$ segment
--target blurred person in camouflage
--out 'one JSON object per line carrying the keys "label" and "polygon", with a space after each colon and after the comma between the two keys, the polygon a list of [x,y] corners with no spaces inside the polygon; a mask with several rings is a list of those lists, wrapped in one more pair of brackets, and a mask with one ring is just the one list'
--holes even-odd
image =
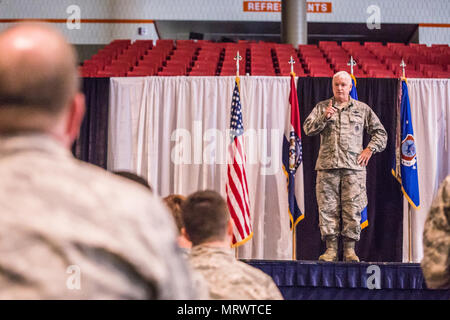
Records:
{"label": "blurred person in camouflage", "polygon": [[421,262],[421,266],[426,282],[428,288],[435,289],[450,289],[450,176],[447,176],[441,185],[429,211],[425,224],[423,236],[423,241],[424,255]]}
{"label": "blurred person in camouflage", "polygon": [[196,192],[190,195],[184,203],[182,209],[182,215],[187,234],[193,245],[189,259],[193,268],[202,274],[208,283],[211,299],[240,300],[278,300],[283,298],[278,288],[271,277],[258,269],[236,259],[231,247],[233,232],[233,224],[225,201],[217,192],[208,190]]}
{"label": "blurred person in camouflage", "polygon": [[0,254],[0,299],[196,299],[189,267],[176,248],[176,228],[163,203],[146,188],[132,181],[115,175],[95,166],[76,160],[70,152],[70,148],[79,131],[85,108],[84,95],[80,93],[75,51],[56,30],[45,24],[24,23],[13,26],[0,33]]}
{"label": "blurred person in camouflage", "polygon": [[[163,198],[163,202],[168,208],[174,220],[178,230],[177,244],[185,259],[189,259],[190,252],[192,247],[192,243],[187,237],[183,221],[182,214],[182,206],[186,200],[185,196],[178,194],[171,194]],[[208,285],[202,274],[197,271],[198,270],[193,270],[192,274],[193,280],[199,296],[199,299],[205,300],[210,298]]]}
{"label": "blurred person in camouflage", "polygon": [[[337,261],[338,243],[339,236],[343,236],[344,250],[344,261],[351,262],[360,262],[355,252],[355,244],[360,238],[360,228],[361,212],[367,205],[366,184],[366,167],[373,154],[384,150],[387,142],[387,132],[372,109],[367,104],[353,99],[349,96],[352,86],[351,76],[346,71],[340,71],[333,76],[332,87],[334,96],[317,104],[305,121],[303,127],[306,134],[311,136],[320,134],[320,149],[315,168],[317,172],[316,185],[316,195],[319,211],[319,224],[322,241],[326,241],[326,252],[318,258],[322,261]],[[362,148],[364,128],[372,138],[366,148]],[[341,210],[342,208],[342,231],[340,224]]]}

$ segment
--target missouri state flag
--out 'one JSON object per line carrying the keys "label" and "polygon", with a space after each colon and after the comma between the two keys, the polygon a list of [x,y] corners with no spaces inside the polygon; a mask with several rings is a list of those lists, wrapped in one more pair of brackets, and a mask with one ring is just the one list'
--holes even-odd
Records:
{"label": "missouri state flag", "polygon": [[285,128],[285,132],[283,140],[282,156],[283,168],[287,180],[288,204],[291,230],[294,230],[295,226],[304,218],[304,200],[303,177],[302,152],[301,131],[301,127],[299,109],[296,86],[295,85],[295,75],[291,73],[291,79],[288,114]]}
{"label": "missouri state flag", "polygon": [[396,110],[398,113],[397,130],[396,153],[393,163],[392,173],[401,185],[403,193],[412,207],[418,210],[420,203],[418,176],[418,171],[416,147],[413,128],[411,118],[411,111],[407,84],[406,79],[402,79],[401,84],[400,108]]}
{"label": "missouri state flag", "polygon": [[[361,229],[363,229],[368,226],[368,221],[367,206],[366,206],[361,213],[361,218],[360,223]],[[358,100],[358,98],[356,86],[356,79],[353,74],[351,75],[352,79],[352,88],[350,92],[350,95],[352,99]]]}

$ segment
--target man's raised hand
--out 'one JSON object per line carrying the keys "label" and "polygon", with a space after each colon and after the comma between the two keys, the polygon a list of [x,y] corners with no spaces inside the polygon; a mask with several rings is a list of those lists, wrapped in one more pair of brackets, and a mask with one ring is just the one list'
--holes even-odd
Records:
{"label": "man's raised hand", "polygon": [[326,119],[330,119],[336,111],[336,108],[332,106],[332,101],[331,99],[325,111],[325,113]]}

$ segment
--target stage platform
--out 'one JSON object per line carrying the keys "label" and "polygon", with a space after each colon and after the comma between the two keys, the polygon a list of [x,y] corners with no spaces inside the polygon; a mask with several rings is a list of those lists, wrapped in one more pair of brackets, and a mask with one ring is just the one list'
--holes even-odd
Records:
{"label": "stage platform", "polygon": [[[397,299],[401,300],[420,299],[450,299],[450,290],[433,290],[427,289],[420,265],[416,263],[357,263],[306,261],[242,260],[243,261],[263,271],[272,277],[286,300],[354,300],[387,299],[392,300]],[[379,289],[368,289],[376,284],[374,270],[379,270]]]}

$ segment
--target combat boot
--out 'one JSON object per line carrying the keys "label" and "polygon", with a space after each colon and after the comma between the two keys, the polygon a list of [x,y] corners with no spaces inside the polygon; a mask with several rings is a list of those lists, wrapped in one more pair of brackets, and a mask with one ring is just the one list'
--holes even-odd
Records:
{"label": "combat boot", "polygon": [[327,248],[324,254],[323,254],[319,257],[319,261],[325,261],[330,262],[337,261],[337,248],[338,246],[337,237],[333,236],[331,237],[327,237],[326,240],[326,246]]}
{"label": "combat boot", "polygon": [[360,261],[358,257],[355,252],[355,243],[356,241],[352,239],[347,238],[345,239],[344,240],[344,254],[343,252],[345,262],[358,262]]}

